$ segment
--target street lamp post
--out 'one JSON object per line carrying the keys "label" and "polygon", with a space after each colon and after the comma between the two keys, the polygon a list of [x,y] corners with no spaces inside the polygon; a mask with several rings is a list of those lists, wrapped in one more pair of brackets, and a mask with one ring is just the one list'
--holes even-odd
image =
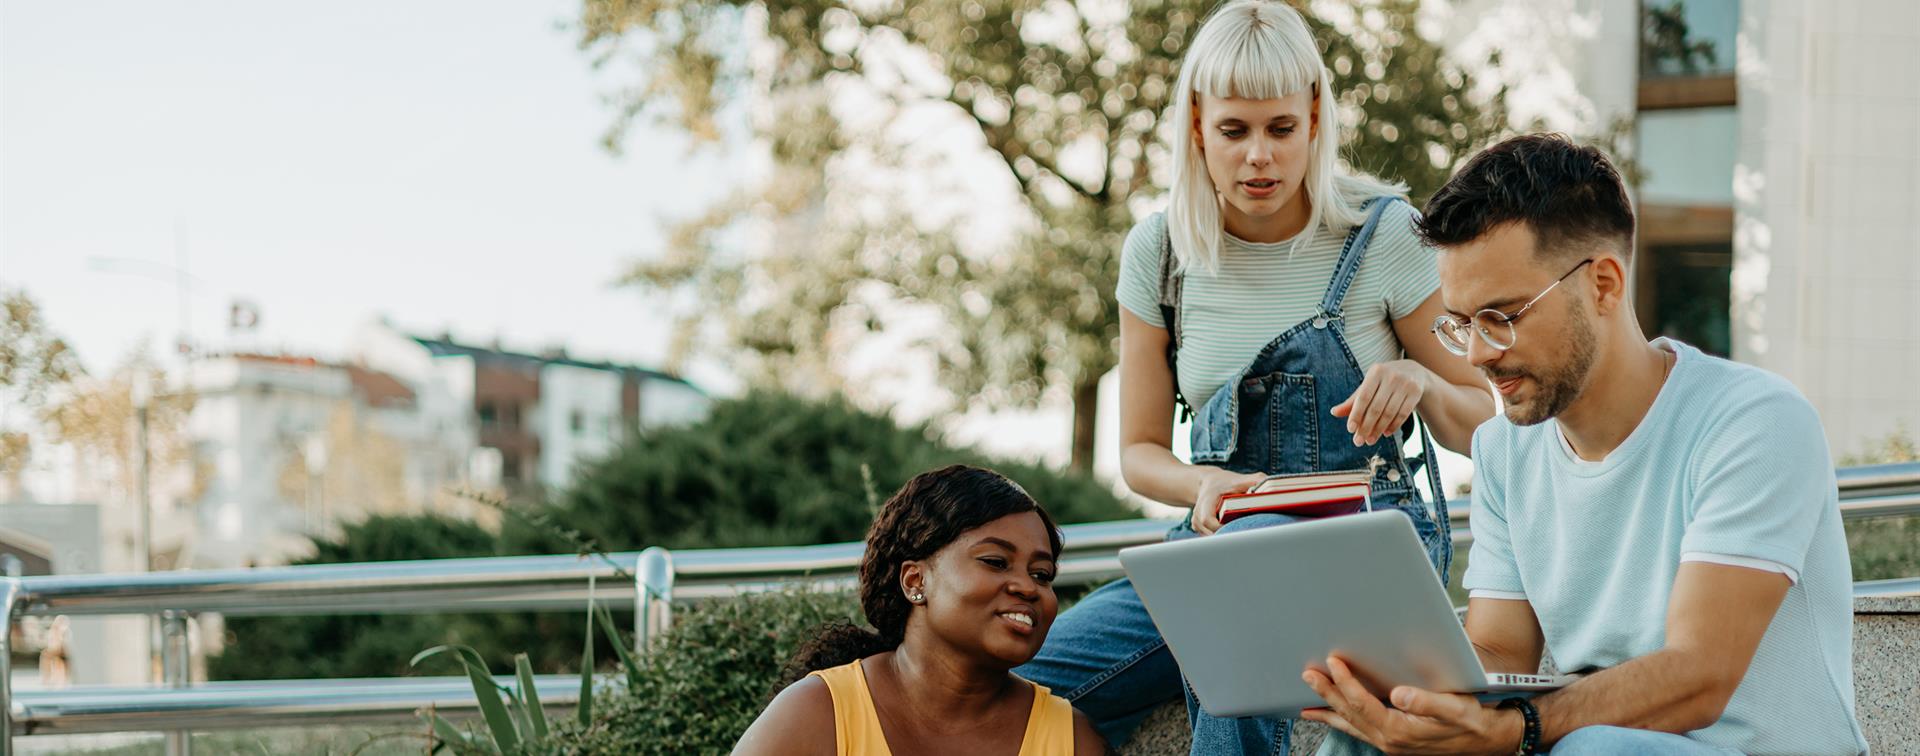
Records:
{"label": "street lamp post", "polygon": [[[150,373],[143,368],[135,368],[130,393],[136,421],[136,464],[135,499],[138,533],[135,543],[134,572],[144,573],[152,570],[151,550],[152,538],[150,424],[150,407],[154,394]],[[147,666],[151,680],[154,659],[158,646],[155,636],[157,627],[152,617],[148,616],[143,624],[147,643]]]}
{"label": "street lamp post", "polygon": [[150,439],[150,405],[154,397],[150,374],[143,370],[136,370],[130,391],[136,422],[136,501],[139,535],[136,543],[135,572],[151,572],[151,462]]}

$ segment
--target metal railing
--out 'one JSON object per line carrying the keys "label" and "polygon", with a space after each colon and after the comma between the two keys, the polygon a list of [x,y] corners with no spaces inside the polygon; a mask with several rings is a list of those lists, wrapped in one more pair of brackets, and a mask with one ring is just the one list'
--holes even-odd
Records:
{"label": "metal railing", "polygon": [[[252,695],[267,682],[187,684],[188,624],[193,614],[217,612],[227,616],[266,616],[583,610],[590,594],[596,603],[635,611],[636,645],[643,648],[670,625],[672,602],[698,600],[799,584],[854,585],[862,543],[811,546],[669,551],[659,548],[589,557],[572,555],[429,560],[153,573],[0,578],[0,607],[6,608],[6,631],[0,641],[0,756],[11,756],[14,735],[161,730],[168,734],[168,753],[187,753],[189,730],[304,722],[320,717],[336,722],[385,719],[435,703],[444,711],[472,711],[472,692],[463,679],[398,678],[385,686],[345,685],[329,680],[272,682],[273,696]],[[158,615],[165,640],[161,656],[165,687],[80,687],[15,696],[11,689],[10,637],[17,618],[59,616]],[[1081,585],[1119,577],[1118,549],[1161,539],[1167,521],[1136,520],[1066,526],[1058,584]],[[559,705],[577,697],[577,677],[574,694],[545,694],[547,682],[537,682],[544,703]]]}
{"label": "metal railing", "polygon": [[[187,753],[189,730],[390,719],[431,704],[447,712],[472,711],[471,689],[460,678],[397,678],[379,682],[323,680],[187,684],[188,623],[194,614],[216,612],[229,616],[581,610],[589,600],[635,611],[636,645],[643,648],[671,625],[673,602],[734,595],[801,583],[851,587],[856,579],[862,543],[812,546],[670,551],[660,548],[591,557],[569,555],[432,560],[134,574],[0,578],[0,606],[6,609],[6,631],[0,638],[0,756],[11,756],[14,735],[161,730],[168,733],[168,753]],[[165,640],[162,657],[164,688],[82,687],[17,696],[11,691],[10,642],[12,626],[20,616],[158,615]],[[1121,576],[1119,549],[1162,540],[1171,520],[1142,519],[1066,526],[1058,585],[1085,585]],[[1898,464],[1839,469],[1842,516],[1848,519],[1920,514],[1920,464]],[[543,702],[555,707],[569,705],[577,694],[577,678],[542,678],[536,683]],[[1857,584],[1856,595],[1920,595],[1920,578]],[[1471,503],[1462,499],[1453,506],[1455,544],[1470,544]]]}

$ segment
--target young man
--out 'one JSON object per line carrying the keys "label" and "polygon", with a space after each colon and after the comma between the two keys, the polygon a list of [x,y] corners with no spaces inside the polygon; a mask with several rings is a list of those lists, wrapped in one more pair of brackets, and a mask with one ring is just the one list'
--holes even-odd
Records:
{"label": "young man", "polygon": [[[1851,576],[1829,450],[1817,414],[1792,384],[1767,372],[1703,354],[1691,346],[1663,338],[1648,342],[1636,322],[1628,292],[1635,220],[1619,175],[1602,154],[1555,135],[1511,138],[1477,156],[1431,199],[1419,230],[1437,249],[1446,315],[1435,322],[1435,335],[1485,373],[1503,398],[1505,416],[1481,425],[1474,438],[1473,546],[1464,583],[1471,593],[1466,629],[1488,671],[1533,673],[1547,650],[1562,671],[1599,670],[1565,689],[1537,697],[1484,705],[1471,697],[1399,687],[1386,705],[1369,695],[1339,659],[1328,660],[1331,674],[1305,673],[1330,706],[1307,715],[1386,752],[1441,753],[1859,753],[1868,749],[1855,718],[1851,666]],[[1325,751],[1359,745],[1336,735]]]}

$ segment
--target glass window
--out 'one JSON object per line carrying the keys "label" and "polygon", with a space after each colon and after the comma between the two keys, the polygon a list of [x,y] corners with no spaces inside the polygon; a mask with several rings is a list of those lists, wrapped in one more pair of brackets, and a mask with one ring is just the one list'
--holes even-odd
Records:
{"label": "glass window", "polygon": [[1730,276],[1732,265],[1732,247],[1730,243],[1658,245],[1650,247],[1656,334],[1677,339],[1714,355],[1728,357],[1731,350],[1730,305]]}
{"label": "glass window", "polygon": [[1707,76],[1733,73],[1740,12],[1739,0],[1643,0],[1641,7],[1641,78],[1651,78],[1673,76]]}
{"label": "glass window", "polygon": [[1640,112],[1637,123],[1636,161],[1644,174],[1638,189],[1641,204],[1658,205],[1730,207],[1733,203],[1732,185],[1738,138],[1738,115],[1735,107],[1711,107]]}

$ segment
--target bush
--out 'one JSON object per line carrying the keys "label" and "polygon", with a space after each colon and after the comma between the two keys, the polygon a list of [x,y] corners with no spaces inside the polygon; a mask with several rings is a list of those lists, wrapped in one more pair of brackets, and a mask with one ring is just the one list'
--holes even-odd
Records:
{"label": "bush", "polygon": [[[599,677],[585,723],[577,717],[541,717],[512,679],[486,679],[469,660],[460,662],[475,678],[476,695],[497,700],[504,708],[480,721],[458,726],[427,713],[438,743],[460,756],[497,756],[504,751],[529,756],[558,756],[562,754],[650,754],[725,753],[765,707],[789,657],[825,623],[852,620],[859,614],[852,594],[791,589],[783,592],[755,594],[696,605],[676,615],[674,626],[647,651],[621,667],[623,674]],[[420,654],[425,657],[448,649],[436,649]]]}
{"label": "bush", "polygon": [[637,687],[616,686],[596,702],[591,726],[583,728],[576,723],[560,724],[554,737],[561,751],[570,753],[673,754],[727,752],[764,707],[786,661],[822,624],[837,620],[859,620],[859,611],[852,594],[805,591],[786,591],[704,603],[676,615],[674,626],[638,661]]}
{"label": "bush", "polygon": [[[233,617],[225,620],[229,641],[224,653],[207,660],[210,679],[273,679],[399,676],[409,674],[407,659],[423,647],[445,643],[463,643],[476,646],[490,658],[508,659],[520,639],[495,637],[488,615],[423,614],[419,615],[346,615],[279,617]],[[338,538],[315,540],[316,553],[293,564],[313,564],[485,556],[495,554],[496,538],[475,524],[434,515],[376,516],[345,527]]]}
{"label": "bush", "polygon": [[[1920,517],[1898,517],[1855,521],[1845,524],[1854,580],[1873,580],[1920,576]],[[1849,466],[1920,461],[1920,447],[1902,426],[1885,437],[1868,442],[1861,453],[1848,455],[1841,459],[1841,466]]]}
{"label": "bush", "polygon": [[[674,549],[812,544],[862,540],[873,515],[873,506],[915,474],[956,462],[996,468],[1024,486],[1060,523],[1125,519],[1139,514],[1090,477],[993,459],[975,450],[945,445],[925,426],[900,427],[888,417],[860,410],[843,400],[812,401],[767,391],[716,403],[702,423],[637,432],[607,458],[585,466],[574,486],[553,502],[512,510],[497,538],[471,524],[434,517],[376,517],[346,528],[341,538],[317,542],[311,563],[577,552],[580,546],[559,531],[586,533],[604,551],[633,551],[657,544]],[[474,646],[495,673],[511,672],[513,652],[526,651],[540,672],[570,672],[578,663],[584,618],[579,612],[528,614],[234,618],[228,652],[209,663],[214,679],[389,676],[407,674],[407,658],[424,647],[453,643]],[[613,658],[603,639],[595,658]]]}
{"label": "bush", "polygon": [[[842,399],[811,401],[773,392],[756,392],[739,399],[716,403],[704,423],[648,431],[583,471],[577,484],[554,504],[534,509],[567,527],[591,535],[608,551],[635,550],[655,545],[676,549],[739,546],[770,546],[862,540],[874,514],[872,506],[920,472],[960,462],[991,467],[1020,483],[1061,523],[1132,518],[1139,516],[1106,486],[1086,476],[990,458],[975,450],[944,445],[924,426],[901,427],[885,416],[861,411]],[[517,553],[569,552],[575,547],[549,530],[517,522],[503,528],[503,540]]]}

